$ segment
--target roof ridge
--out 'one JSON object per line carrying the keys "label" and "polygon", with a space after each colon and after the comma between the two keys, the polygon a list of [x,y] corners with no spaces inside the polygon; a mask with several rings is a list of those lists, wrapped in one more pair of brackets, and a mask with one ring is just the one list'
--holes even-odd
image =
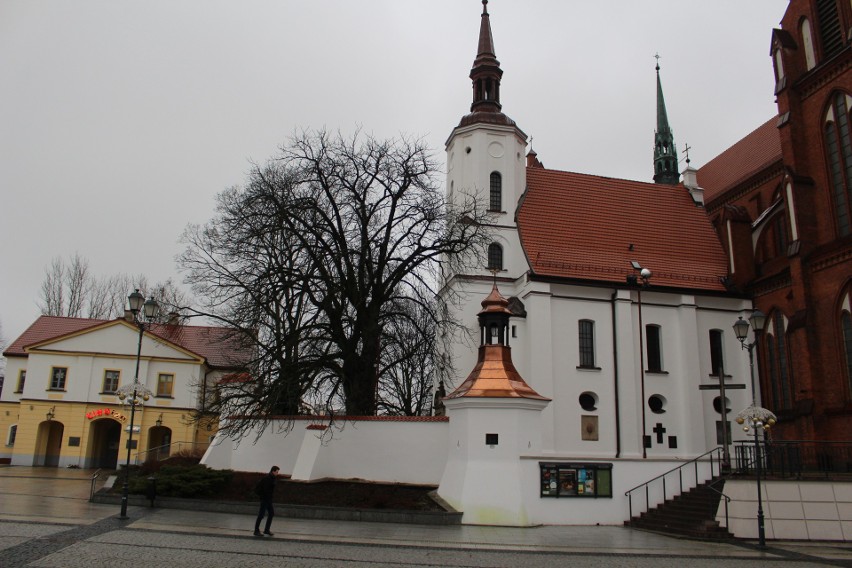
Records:
{"label": "roof ridge", "polygon": [[[595,178],[603,180],[610,180],[645,185],[656,190],[660,190],[660,184],[638,180],[600,175],[567,170],[563,170],[552,168],[547,168],[528,166],[526,171],[547,172],[581,176]],[[680,182],[675,185],[669,185],[669,187],[682,187],[684,183]]]}

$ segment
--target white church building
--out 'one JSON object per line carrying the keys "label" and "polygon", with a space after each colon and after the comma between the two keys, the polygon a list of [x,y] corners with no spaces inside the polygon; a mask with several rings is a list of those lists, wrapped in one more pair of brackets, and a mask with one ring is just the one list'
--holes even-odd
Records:
{"label": "white church building", "polygon": [[[329,441],[320,439],[326,427],[309,418],[284,437],[270,427],[257,443],[216,440],[204,461],[214,467],[268,469],[270,456],[294,479],[357,477],[369,480],[436,484],[441,498],[463,513],[463,523],[524,526],[538,524],[619,524],[628,518],[627,490],[745,434],[731,424],[733,416],[752,402],[749,361],[732,329],[734,322],[751,314],[751,301],[728,283],[736,269],[706,216],[693,169],[688,167],[680,184],[675,149],[659,84],[654,184],[547,169],[529,147],[527,135],[503,111],[500,101],[501,68],[495,54],[487,5],[483,2],[477,54],[471,72],[473,103],[447,139],[447,197],[451,201],[472,195],[491,212],[493,238],[486,265],[445,275],[443,298],[461,298],[454,306],[458,320],[470,326],[470,339],[458,338],[444,358],[455,379],[444,384],[446,417],[353,420]],[[720,374],[724,375],[724,397],[720,391]]]}

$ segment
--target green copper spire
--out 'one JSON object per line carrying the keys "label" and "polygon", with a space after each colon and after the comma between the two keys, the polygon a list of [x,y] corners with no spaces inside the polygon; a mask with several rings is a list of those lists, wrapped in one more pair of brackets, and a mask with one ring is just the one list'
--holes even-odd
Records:
{"label": "green copper spire", "polygon": [[654,55],[657,59],[656,71],[657,75],[657,126],[655,134],[654,157],[654,182],[660,184],[676,185],[679,181],[678,162],[677,153],[672,130],[669,126],[660,77],[659,55]]}

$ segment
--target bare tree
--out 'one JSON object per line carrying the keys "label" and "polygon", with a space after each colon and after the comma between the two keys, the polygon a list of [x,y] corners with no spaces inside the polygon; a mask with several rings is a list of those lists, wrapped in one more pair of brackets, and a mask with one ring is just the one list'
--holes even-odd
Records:
{"label": "bare tree", "polygon": [[[233,327],[236,333],[259,349],[257,360],[275,361],[274,365],[255,364],[251,370],[254,384],[243,386],[241,395],[250,399],[254,416],[268,416],[275,406],[273,393],[286,393],[284,407],[291,410],[307,403],[332,408],[341,400],[348,415],[374,415],[378,408],[380,378],[390,372],[382,367],[383,350],[404,344],[388,335],[403,329],[394,323],[422,310],[423,320],[416,320],[420,330],[430,321],[433,328],[444,318],[433,302],[444,263],[467,263],[485,249],[487,212],[470,196],[462,206],[448,206],[436,181],[437,166],[421,139],[381,140],[358,134],[348,140],[322,131],[295,135],[277,158],[252,170],[245,186],[221,193],[216,217],[202,227],[189,227],[184,237],[188,248],[179,260],[197,297],[204,298],[204,312]],[[266,396],[248,396],[255,391]]]}
{"label": "bare tree", "polygon": [[45,270],[45,276],[41,286],[40,308],[43,315],[75,317],[82,317],[94,319],[109,319],[121,316],[126,308],[128,294],[136,289],[158,300],[162,306],[164,316],[170,311],[186,306],[190,303],[186,294],[170,279],[150,286],[145,275],[135,275],[119,274],[97,278],[91,274],[88,260],[75,253],[67,262],[60,258],[54,258]]}
{"label": "bare tree", "polygon": [[412,416],[431,415],[432,405],[433,380],[435,373],[436,341],[437,337],[435,319],[432,315],[437,308],[430,305],[425,308],[416,303],[407,303],[399,307],[400,316],[390,320],[384,329],[381,356],[382,369],[380,374],[378,398],[378,414]]}

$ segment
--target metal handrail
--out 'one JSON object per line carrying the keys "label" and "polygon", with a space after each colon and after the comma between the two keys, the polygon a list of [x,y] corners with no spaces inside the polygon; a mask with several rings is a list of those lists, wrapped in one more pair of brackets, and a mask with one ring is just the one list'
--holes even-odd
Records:
{"label": "metal handrail", "polygon": [[714,485],[720,481],[721,481],[725,478],[721,477],[712,483],[707,485],[707,487],[718,494],[725,499],[725,528],[729,531],[729,504],[732,499],[723,492],[715,488]]}
{"label": "metal handrail", "polygon": [[96,481],[100,475],[101,469],[98,469],[92,474],[91,479],[90,495],[89,502],[93,501],[95,491],[95,487]]}
{"label": "metal handrail", "polygon": [[[664,503],[667,499],[667,492],[666,477],[673,472],[678,472],[679,480],[679,492],[683,493],[683,469],[691,464],[694,464],[695,485],[699,485],[698,474],[698,463],[704,458],[709,456],[711,479],[714,475],[714,465],[718,463],[719,472],[721,472],[722,457],[721,456],[723,450],[720,446],[706,452],[696,457],[691,460],[661,474],[625,492],[625,496],[628,496],[629,510],[629,518],[633,518],[632,509],[632,497],[633,492],[644,487],[646,500],[645,510],[649,510],[649,488],[652,483],[662,478],[663,498]],[[715,459],[713,454],[719,454]]]}

